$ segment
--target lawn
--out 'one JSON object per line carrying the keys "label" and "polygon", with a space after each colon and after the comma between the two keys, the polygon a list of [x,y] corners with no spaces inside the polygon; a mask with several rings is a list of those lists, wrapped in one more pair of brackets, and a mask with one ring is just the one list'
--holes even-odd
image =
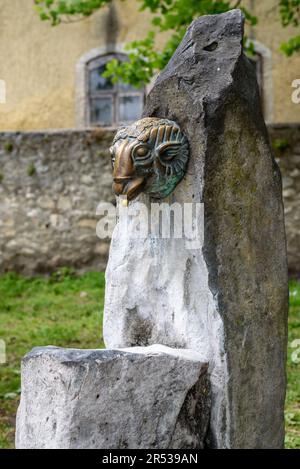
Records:
{"label": "lawn", "polygon": [[11,274],[0,277],[0,339],[4,339],[6,343],[7,365],[0,364],[0,448],[14,448],[14,435],[15,415],[19,400],[20,388],[20,358],[35,346],[42,345],[53,345],[80,348],[103,348],[102,327],[102,320],[104,289],[104,273],[88,273],[80,277],[75,277],[68,269],[63,269],[49,278],[38,278],[30,279]]}
{"label": "lawn", "polygon": [[[82,276],[77,276],[67,269],[63,269],[49,278],[45,277],[30,279],[13,274],[6,274],[0,278],[0,338],[6,342],[7,364],[0,364],[0,448],[14,448],[14,433],[15,415],[19,400],[20,388],[20,358],[33,347],[39,345],[52,345],[81,348],[103,348],[102,328],[101,330],[104,292],[104,273],[88,273]],[[286,421],[287,427],[286,448],[300,448],[300,351],[298,353],[299,363],[297,363],[297,348],[300,349],[300,339],[298,344],[294,341],[300,338],[300,283],[291,282],[290,291],[289,343],[288,356],[288,389],[286,405]]]}
{"label": "lawn", "polygon": [[287,375],[288,381],[288,385],[285,414],[286,418],[286,448],[300,448],[300,282],[292,281],[290,284],[290,298],[289,321],[288,357]]}

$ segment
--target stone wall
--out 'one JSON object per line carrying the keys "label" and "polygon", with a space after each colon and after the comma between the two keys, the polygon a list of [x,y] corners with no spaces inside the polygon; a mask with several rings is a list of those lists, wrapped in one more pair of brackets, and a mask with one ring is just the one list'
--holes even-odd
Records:
{"label": "stone wall", "polygon": [[281,170],[282,175],[284,206],[285,204],[285,219],[288,250],[288,261],[290,274],[300,276],[300,124],[290,125],[277,125],[269,126],[269,131],[276,158]]}
{"label": "stone wall", "polygon": [[[51,272],[62,266],[70,266],[80,270],[105,268],[107,258],[109,243],[98,239],[96,235],[96,207],[100,201],[113,201],[110,159],[108,150],[113,136],[113,131],[99,129],[79,131],[75,130],[63,131],[16,133],[12,132],[0,133],[0,272],[15,270],[27,274]],[[292,274],[300,273],[300,124],[298,125],[275,125],[268,127],[278,163],[282,171],[288,245],[289,267]]]}
{"label": "stone wall", "polygon": [[107,242],[100,241],[96,235],[96,207],[100,201],[113,201],[110,157],[108,149],[111,143],[112,133],[108,131],[97,130],[93,131],[62,131],[26,133],[0,133],[0,272],[15,270],[28,274],[52,271],[62,266],[71,266],[79,269],[92,268],[104,268],[109,246]]}

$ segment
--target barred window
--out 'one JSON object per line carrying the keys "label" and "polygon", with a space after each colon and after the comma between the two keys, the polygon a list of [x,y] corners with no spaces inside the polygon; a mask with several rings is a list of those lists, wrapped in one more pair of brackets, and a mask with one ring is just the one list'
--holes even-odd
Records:
{"label": "barred window", "polygon": [[111,80],[101,76],[105,69],[107,62],[114,58],[121,60],[126,60],[126,54],[110,54],[91,60],[87,65],[87,69],[88,77],[87,81],[88,85],[88,110],[87,114],[90,125],[112,126],[117,126],[130,123],[140,118],[142,113],[145,96],[145,88],[137,89],[127,84],[120,82],[114,85]]}

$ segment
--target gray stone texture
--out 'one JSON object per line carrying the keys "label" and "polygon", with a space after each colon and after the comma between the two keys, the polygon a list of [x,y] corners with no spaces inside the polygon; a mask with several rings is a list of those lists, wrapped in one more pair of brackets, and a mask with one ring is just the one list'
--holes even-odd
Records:
{"label": "gray stone texture", "polygon": [[294,276],[300,277],[300,124],[292,124],[282,125],[278,124],[269,127],[269,133],[276,156],[276,160],[279,165],[282,174],[283,192],[283,196],[285,211],[285,221],[287,240],[288,263],[290,274]]}
{"label": "gray stone texture", "polygon": [[203,202],[205,207],[205,232],[203,249],[187,250],[182,240],[124,239],[119,225],[115,230],[107,272],[107,286],[104,325],[105,344],[110,348],[157,343],[196,349],[210,366],[212,390],[212,409],[208,442],[210,446],[220,448],[279,448],[283,446],[284,434],[285,363],[286,359],[288,294],[286,248],[280,172],[272,154],[260,106],[255,70],[242,51],[243,17],[238,9],[225,14],[199,18],[193,22],[170,62],[158,78],[148,98],[144,115],[171,119],[178,123],[189,140],[191,157],[187,174],[170,198],[169,202]]}
{"label": "gray stone texture", "polygon": [[194,351],[170,349],[166,347],[157,345],[147,348],[136,348],[120,350],[84,350],[49,347],[36,348],[24,357],[22,365],[22,396],[17,418],[16,447],[20,449],[108,449],[117,448],[122,449],[157,448],[161,449],[202,448],[209,420],[210,395],[206,364],[201,363],[198,355]]}
{"label": "gray stone texture", "polygon": [[80,269],[104,267],[108,256],[109,242],[96,237],[96,208],[100,201],[110,202],[114,200],[111,187],[112,181],[109,148],[113,136],[112,132],[99,130],[14,133],[0,133],[0,272],[14,270],[28,274],[48,273],[62,266],[74,267]]}
{"label": "gray stone texture", "polygon": [[[110,201],[114,199],[111,187],[112,181],[110,155],[108,149],[112,142],[113,132],[106,129],[94,131],[86,129],[81,131],[73,130],[34,132],[14,132],[0,133],[0,273],[12,270],[29,274],[48,273],[62,266],[74,267],[81,270],[100,269],[107,264],[109,242],[101,242],[95,235],[95,208],[100,201]],[[300,125],[284,124],[267,126],[274,146],[283,144],[283,150],[276,150],[277,159],[283,178],[284,188],[283,195],[285,210],[289,271],[300,276]],[[36,171],[33,176],[28,175],[32,166]]]}

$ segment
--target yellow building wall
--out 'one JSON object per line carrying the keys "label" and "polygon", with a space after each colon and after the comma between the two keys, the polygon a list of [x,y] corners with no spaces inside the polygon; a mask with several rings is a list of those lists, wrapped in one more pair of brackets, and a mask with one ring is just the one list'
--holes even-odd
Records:
{"label": "yellow building wall", "polygon": [[[90,17],[73,24],[62,24],[57,27],[51,27],[49,22],[42,22],[34,9],[33,0],[0,0],[0,78],[6,82],[6,104],[0,104],[0,131],[11,130],[31,130],[75,127],[75,67],[78,60],[83,54],[112,40],[120,44],[128,42],[144,36],[149,28],[150,16],[147,12],[139,13],[137,0],[115,1],[112,7],[107,6]],[[272,72],[273,78],[274,122],[300,122],[300,105],[293,104],[291,98],[292,89],[291,84],[293,80],[300,77],[300,54],[288,59],[278,51],[281,42],[297,32],[295,28],[281,28],[278,13],[274,9],[277,0],[252,1],[251,4],[255,14],[259,15],[259,24],[255,30],[255,38],[271,49],[273,65]]]}
{"label": "yellow building wall", "polygon": [[291,85],[294,79],[300,79],[300,53],[295,54],[289,58],[279,51],[280,45],[291,37],[295,36],[300,33],[300,28],[290,27],[282,27],[278,11],[278,0],[250,0],[247,5],[254,15],[258,17],[258,23],[253,30],[253,37],[270,49],[272,54],[272,70],[273,92],[273,122],[300,122],[300,104],[296,104],[292,102],[291,96],[294,89]]}
{"label": "yellow building wall", "polygon": [[[107,6],[92,16],[74,24],[63,24],[52,28],[49,22],[42,22],[34,9],[33,0],[0,0],[0,78],[6,82],[6,104],[0,104],[0,130],[28,130],[52,128],[70,128],[75,126],[75,66],[80,56],[93,48],[103,45],[110,39],[111,31],[110,11]],[[117,39],[118,44],[139,38],[142,31],[147,31],[149,23],[149,15],[138,12],[135,0],[126,2],[116,2],[119,33]]]}

